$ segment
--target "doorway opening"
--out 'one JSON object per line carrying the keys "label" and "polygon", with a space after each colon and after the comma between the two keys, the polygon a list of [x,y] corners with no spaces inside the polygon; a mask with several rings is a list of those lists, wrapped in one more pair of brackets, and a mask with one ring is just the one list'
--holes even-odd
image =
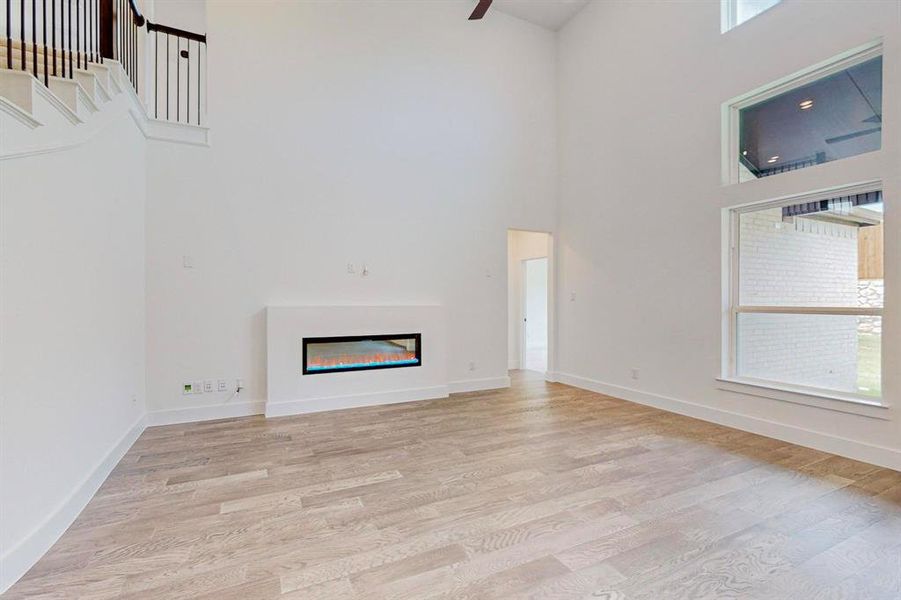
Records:
{"label": "doorway opening", "polygon": [[508,230],[508,368],[512,370],[520,369],[546,374],[549,369],[550,326],[551,282],[550,270],[551,238],[549,233],[517,230]]}

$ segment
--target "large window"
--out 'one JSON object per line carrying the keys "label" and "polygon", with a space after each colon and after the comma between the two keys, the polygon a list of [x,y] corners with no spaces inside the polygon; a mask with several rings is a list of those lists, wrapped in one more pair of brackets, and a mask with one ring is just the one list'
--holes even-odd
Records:
{"label": "large window", "polygon": [[742,182],[771,176],[879,150],[882,142],[882,59],[880,46],[872,45],[830,63],[734,101],[730,104],[729,155],[730,171],[727,183]]}
{"label": "large window", "polygon": [[872,188],[851,188],[827,194],[734,209],[731,213],[730,351],[728,377],[740,380],[827,391],[871,401],[882,394],[881,355],[883,296],[883,198],[880,190]]}
{"label": "large window", "polygon": [[739,25],[763,12],[779,3],[781,0],[722,0],[722,33]]}

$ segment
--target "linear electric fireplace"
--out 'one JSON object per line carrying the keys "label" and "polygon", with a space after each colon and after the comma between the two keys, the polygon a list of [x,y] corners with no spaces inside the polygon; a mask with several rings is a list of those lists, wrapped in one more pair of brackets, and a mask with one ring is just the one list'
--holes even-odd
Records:
{"label": "linear electric fireplace", "polygon": [[411,334],[387,334],[356,336],[303,338],[303,375],[311,374],[421,366],[421,333]]}

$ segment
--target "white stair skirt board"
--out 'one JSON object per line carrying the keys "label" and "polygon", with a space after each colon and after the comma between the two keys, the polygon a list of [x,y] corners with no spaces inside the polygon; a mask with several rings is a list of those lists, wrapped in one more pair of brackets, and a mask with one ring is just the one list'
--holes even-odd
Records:
{"label": "white stair skirt board", "polygon": [[66,150],[84,143],[119,115],[124,106],[145,139],[200,146],[209,146],[209,129],[204,126],[155,120],[150,118],[119,63],[112,60],[105,60],[104,64],[88,64],[86,69],[76,69],[74,79],[52,76],[48,78],[49,88],[29,72],[0,68],[0,123],[3,127],[3,134],[0,138],[0,161],[50,152]]}
{"label": "white stair skirt board", "polygon": [[147,419],[147,426],[169,425],[244,417],[265,414],[265,401],[258,401],[239,401],[223,404],[207,406],[200,406],[148,412]]}
{"label": "white stair skirt board", "polygon": [[83,121],[87,121],[91,116],[99,110],[93,99],[80,83],[74,79],[70,79],[58,77],[49,77],[49,90],[60,99],[71,110]]}
{"label": "white stair skirt board", "polygon": [[0,557],[0,595],[19,579],[42,557],[71,525],[123,457],[145,429],[145,416],[142,415],[81,483],[75,487],[64,501],[27,537]]}
{"label": "white stair skirt board", "polygon": [[400,390],[394,390],[387,392],[324,397],[282,402],[271,402],[266,405],[266,418],[347,409],[370,406],[385,405],[443,398],[448,397],[448,390],[447,386],[430,387]]}
{"label": "white stair skirt board", "polygon": [[649,406],[768,437],[892,469],[901,471],[901,451],[869,444],[795,426],[788,425],[665,396],[607,383],[571,374],[557,372],[552,374],[555,381],[579,388]]}

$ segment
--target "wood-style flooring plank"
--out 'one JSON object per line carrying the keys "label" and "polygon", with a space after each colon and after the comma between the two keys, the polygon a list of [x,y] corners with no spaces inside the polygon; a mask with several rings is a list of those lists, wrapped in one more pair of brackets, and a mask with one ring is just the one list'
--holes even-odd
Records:
{"label": "wood-style flooring plank", "polygon": [[4,598],[183,598],[285,600],[571,599],[756,598],[899,600],[901,589],[901,473],[562,385],[547,383],[535,375],[515,371],[511,389],[457,394],[447,399],[271,419],[256,417],[147,428],[69,530]]}

